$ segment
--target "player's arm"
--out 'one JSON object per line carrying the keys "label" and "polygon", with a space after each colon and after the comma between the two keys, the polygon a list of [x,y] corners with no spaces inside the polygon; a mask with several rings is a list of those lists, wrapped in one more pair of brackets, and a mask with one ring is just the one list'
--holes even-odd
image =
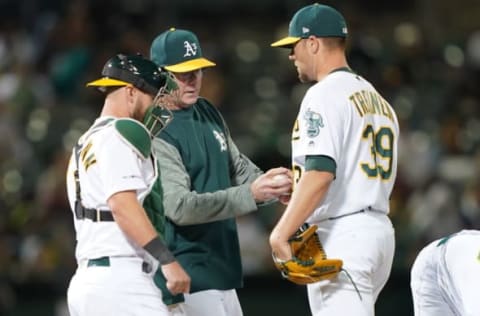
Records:
{"label": "player's arm", "polygon": [[180,154],[176,148],[164,140],[156,138],[153,143],[161,171],[162,186],[164,190],[164,199],[165,215],[178,225],[188,225],[205,223],[234,217],[248,213],[257,210],[257,202],[262,202],[271,199],[276,194],[281,194],[285,189],[288,180],[278,182],[273,180],[273,176],[278,173],[289,172],[284,167],[259,177],[260,184],[263,184],[262,188],[265,193],[261,196],[255,196],[252,192],[250,183],[246,183],[213,192],[203,193],[198,193],[191,190],[191,183],[189,175],[183,164]]}
{"label": "player's arm", "polygon": [[304,224],[307,219],[323,200],[335,176],[336,167],[334,162],[331,158],[323,156],[319,157],[307,157],[306,170],[300,178],[298,183],[296,184],[289,203],[285,211],[271,233],[270,238],[270,243],[272,250],[279,259],[287,260],[291,258],[291,251],[288,242],[289,237],[292,236],[299,227]]}
{"label": "player's arm", "polygon": [[[154,238],[158,235],[155,229],[151,223],[145,211],[138,201],[135,190],[131,190],[129,191],[124,191],[113,194],[107,201],[116,222],[125,234],[139,245],[143,247]],[[173,255],[166,248],[164,255],[166,264],[174,261]]]}
{"label": "player's arm", "polygon": [[233,185],[239,185],[247,183],[252,183],[256,179],[263,174],[263,171],[257,166],[247,157],[241,153],[231,137],[231,134],[227,124],[221,113],[212,106],[221,123],[226,135],[227,143],[230,159],[230,173]]}
{"label": "player's arm", "polygon": [[233,184],[238,185],[252,182],[261,175],[263,174],[263,171],[257,166],[247,157],[241,153],[236,145],[229,135],[227,136],[227,140],[230,157],[230,172]]}
{"label": "player's arm", "polygon": [[[291,193],[292,175],[291,171],[281,167],[270,169],[265,173],[246,156],[240,152],[232,138],[228,127],[220,112],[217,112],[223,124],[227,140],[230,162],[230,174],[233,186],[246,184],[250,184],[250,190],[255,200],[258,207],[264,206],[277,201],[280,196],[288,195]],[[276,183],[272,184],[272,180],[275,175],[284,175],[284,177],[277,178]]]}
{"label": "player's arm", "polygon": [[158,235],[155,229],[151,223],[145,211],[139,202],[135,191],[124,191],[113,194],[107,201],[116,222],[125,234],[138,245],[144,248],[147,252],[158,260],[161,265],[162,270],[167,280],[167,287],[172,294],[187,293],[190,291],[190,278],[179,264]]}
{"label": "player's arm", "polygon": [[[228,136],[228,146],[230,155],[231,175],[233,185],[249,184],[251,192],[258,206],[262,206],[274,202],[276,202],[279,195],[291,193],[292,175],[291,170],[282,167],[270,169],[265,173],[259,168],[247,157],[240,152],[230,136]],[[276,178],[277,182],[272,185],[272,180],[277,175],[283,175],[287,177]]]}
{"label": "player's arm", "polygon": [[[107,203],[111,211],[116,223],[127,237],[160,262],[162,271],[167,279],[167,289],[174,294],[189,292],[190,284],[190,278],[173,256],[153,226],[145,210],[138,200],[137,190],[146,188],[142,175],[142,162],[151,157],[149,151],[142,151],[150,146],[150,137],[145,128],[135,121],[128,119],[119,119],[114,122],[114,128],[105,130],[106,135],[94,147],[99,171],[99,176],[104,187],[104,193],[107,197]],[[122,157],[121,161],[117,157]]]}

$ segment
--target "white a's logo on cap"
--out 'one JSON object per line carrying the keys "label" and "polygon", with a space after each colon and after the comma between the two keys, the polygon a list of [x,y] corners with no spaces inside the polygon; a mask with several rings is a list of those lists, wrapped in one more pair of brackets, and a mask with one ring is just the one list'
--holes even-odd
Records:
{"label": "white a's logo on cap", "polygon": [[187,41],[184,41],[185,53],[183,57],[187,57],[194,56],[197,54],[197,48],[196,43],[191,43]]}

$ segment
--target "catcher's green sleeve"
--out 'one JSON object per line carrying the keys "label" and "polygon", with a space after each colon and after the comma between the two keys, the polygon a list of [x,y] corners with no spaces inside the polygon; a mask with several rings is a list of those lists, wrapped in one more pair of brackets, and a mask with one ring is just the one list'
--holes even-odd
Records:
{"label": "catcher's green sleeve", "polygon": [[182,162],[182,158],[176,147],[157,137],[153,142],[155,154],[159,162],[162,186],[164,191],[164,199],[165,215],[178,225],[189,225],[205,223],[230,218],[257,210],[257,206],[250,189],[250,182],[262,173],[256,166],[241,154],[240,154],[229,138],[231,153],[231,175],[234,186],[226,189],[213,192],[199,193],[190,190],[191,184],[189,175]]}

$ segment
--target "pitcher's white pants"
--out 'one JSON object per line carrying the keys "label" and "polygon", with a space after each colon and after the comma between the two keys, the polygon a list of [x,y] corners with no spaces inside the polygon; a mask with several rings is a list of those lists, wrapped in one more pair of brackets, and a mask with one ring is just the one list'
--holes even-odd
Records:
{"label": "pitcher's white pants", "polygon": [[328,258],[343,260],[343,267],[350,275],[358,289],[358,293],[345,272],[341,272],[335,279],[315,283],[307,285],[310,308],[313,316],[347,315],[352,316],[373,316],[375,301],[388,279],[392,265],[395,247],[394,230],[390,220],[387,215],[374,211],[365,211],[365,212],[333,220],[328,220],[316,223],[319,227],[318,232]]}

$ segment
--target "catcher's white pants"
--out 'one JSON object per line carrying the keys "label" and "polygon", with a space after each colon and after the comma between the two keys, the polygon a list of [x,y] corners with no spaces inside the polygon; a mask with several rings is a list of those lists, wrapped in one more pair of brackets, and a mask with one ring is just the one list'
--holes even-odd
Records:
{"label": "catcher's white pants", "polygon": [[352,316],[373,316],[375,302],[381,290],[387,281],[390,274],[395,249],[394,229],[388,216],[379,212],[371,211],[313,224],[317,224],[319,237],[329,258],[343,259],[343,268],[349,273],[359,292],[355,288],[345,272],[341,271],[337,278],[307,285],[310,308],[313,316],[345,315]]}
{"label": "catcher's white pants", "polygon": [[480,296],[477,288],[480,281],[480,231],[464,230],[450,238],[445,244],[439,245],[439,240],[430,243],[419,253],[412,267],[411,274],[411,286],[415,316],[480,316]]}
{"label": "catcher's white pants", "polygon": [[202,291],[190,294],[184,294],[185,298],[185,302],[181,304],[177,305],[177,307],[170,309],[171,315],[172,316],[243,316],[241,306],[236,292],[233,288],[232,290],[210,290]]}
{"label": "catcher's white pants", "polygon": [[163,302],[161,292],[153,283],[152,275],[141,271],[143,259],[135,257],[126,257],[118,258],[110,257],[110,266],[93,266],[87,267],[87,261],[80,262],[75,274],[72,278],[67,293],[67,298],[69,311],[71,316],[120,316],[124,315],[155,316],[168,316],[169,314],[167,307]]}

